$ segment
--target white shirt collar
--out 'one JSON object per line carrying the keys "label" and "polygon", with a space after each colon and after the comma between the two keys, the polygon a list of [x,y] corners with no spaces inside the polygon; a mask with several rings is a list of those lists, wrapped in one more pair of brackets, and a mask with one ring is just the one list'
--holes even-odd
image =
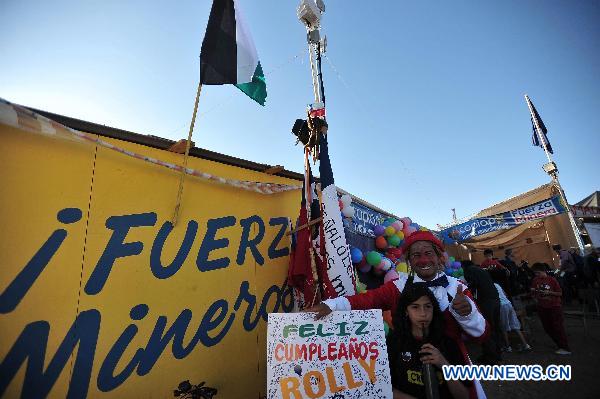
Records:
{"label": "white shirt collar", "polygon": [[[424,282],[426,281],[421,278],[415,273],[414,276],[413,281],[416,282]],[[434,277],[432,280],[433,280],[445,274],[441,272],[438,272]]]}

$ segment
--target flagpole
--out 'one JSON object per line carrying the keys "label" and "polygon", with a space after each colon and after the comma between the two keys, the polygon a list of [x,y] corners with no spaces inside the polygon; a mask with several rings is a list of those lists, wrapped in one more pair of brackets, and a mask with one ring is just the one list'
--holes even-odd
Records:
{"label": "flagpole", "polygon": [[182,195],[183,193],[184,179],[186,174],[187,164],[188,161],[192,135],[194,128],[200,96],[202,88],[202,82],[200,79],[198,85],[192,119],[188,134],[184,156],[182,168],[180,174],[179,184],[175,207],[171,221],[171,222],[174,227],[177,223],[180,209]]}
{"label": "flagpole", "polygon": [[312,42],[308,38],[309,59],[311,66],[311,71],[313,84],[313,88],[315,103],[321,102],[320,97],[320,92],[319,77],[314,58],[314,46]]}
{"label": "flagpole", "polygon": [[[572,212],[563,189],[558,178],[558,169],[556,168],[548,172],[558,189],[561,198],[567,210],[568,217],[578,245],[581,256],[584,252],[584,246]],[[534,115],[532,102],[526,93],[524,96],[528,106],[538,139],[541,143],[548,160],[549,164],[556,165],[551,157],[547,147],[545,137],[543,137],[543,133],[538,120]]]}

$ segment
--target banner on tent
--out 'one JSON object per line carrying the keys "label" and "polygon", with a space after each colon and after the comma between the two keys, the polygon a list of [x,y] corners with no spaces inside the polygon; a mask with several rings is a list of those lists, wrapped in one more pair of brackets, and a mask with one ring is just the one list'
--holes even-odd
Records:
{"label": "banner on tent", "polygon": [[357,202],[353,202],[352,205],[354,207],[355,211],[352,221],[351,226],[348,226],[350,230],[357,233],[371,238],[375,238],[374,230],[375,226],[380,225],[384,222],[386,216],[383,214],[373,210]]}
{"label": "banner on tent", "polygon": [[472,219],[466,222],[444,229],[440,233],[445,243],[461,242],[477,236],[499,230],[508,229],[528,222],[542,219],[546,217],[565,213],[567,210],[558,195],[524,207],[499,214]]}
{"label": "banner on tent", "polygon": [[392,391],[381,309],[364,311],[334,312],[323,321],[315,321],[313,313],[296,313],[292,314],[272,313],[268,315],[267,349],[267,399],[312,398],[392,398]]}

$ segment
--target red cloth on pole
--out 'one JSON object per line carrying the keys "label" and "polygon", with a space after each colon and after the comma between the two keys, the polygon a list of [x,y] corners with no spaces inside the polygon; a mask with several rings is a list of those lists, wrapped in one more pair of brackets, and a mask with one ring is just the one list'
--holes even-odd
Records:
{"label": "red cloth on pole", "polygon": [[[312,270],[310,249],[312,244],[311,241],[310,228],[306,227],[295,232],[295,237],[292,241],[292,247],[290,256],[290,260],[288,272],[288,284],[297,289],[303,294],[305,303],[310,304],[315,296],[315,283]],[[305,191],[303,190],[300,212],[297,224],[297,227],[308,224],[308,215],[305,196]]]}

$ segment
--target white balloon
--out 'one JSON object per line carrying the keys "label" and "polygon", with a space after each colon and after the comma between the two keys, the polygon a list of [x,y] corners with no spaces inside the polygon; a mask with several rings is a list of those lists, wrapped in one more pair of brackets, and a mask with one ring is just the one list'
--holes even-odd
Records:
{"label": "white balloon", "polygon": [[390,259],[385,257],[382,260],[381,264],[382,264],[381,270],[385,272],[389,271],[392,267],[392,263]]}
{"label": "white balloon", "polygon": [[353,217],[355,213],[355,209],[351,206],[347,206],[342,209],[342,214],[347,218],[351,218]]}
{"label": "white balloon", "polygon": [[345,194],[341,196],[341,200],[344,206],[345,207],[350,205],[352,201],[351,195]]}

